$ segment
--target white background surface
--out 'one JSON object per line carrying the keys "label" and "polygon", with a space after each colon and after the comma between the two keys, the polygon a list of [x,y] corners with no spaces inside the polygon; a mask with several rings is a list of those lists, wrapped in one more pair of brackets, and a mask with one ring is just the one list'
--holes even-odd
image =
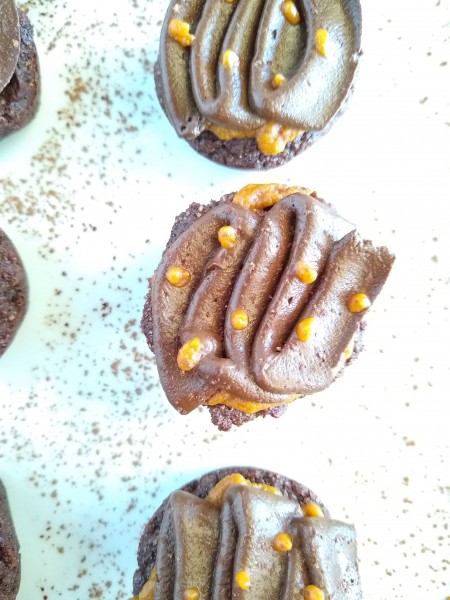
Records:
{"label": "white background surface", "polygon": [[[354,97],[348,111],[325,138],[290,164],[265,174],[237,172],[209,163],[176,138],[155,100],[152,76],[164,3],[139,0],[111,0],[101,3],[78,0],[30,1],[25,4],[34,25],[42,66],[42,105],[36,120],[22,132],[0,142],[0,223],[21,252],[30,280],[30,308],[13,344],[0,361],[0,474],[7,487],[22,551],[23,573],[19,600],[108,598],[121,599],[130,597],[138,539],[145,523],[168,492],[181,483],[220,465],[249,464],[276,470],[300,480],[320,495],[335,517],[353,522],[358,529],[361,570],[366,600],[444,598],[450,595],[449,490],[449,260],[450,10],[445,0],[364,2],[364,54]],[[398,256],[391,278],[370,314],[363,355],[327,392],[294,403],[281,420],[262,419],[226,434],[215,431],[205,410],[181,418],[166,402],[139,324],[147,283],[166,243],[174,217],[192,201],[206,202],[252,182],[291,182],[315,189],[374,241],[387,244]]]}

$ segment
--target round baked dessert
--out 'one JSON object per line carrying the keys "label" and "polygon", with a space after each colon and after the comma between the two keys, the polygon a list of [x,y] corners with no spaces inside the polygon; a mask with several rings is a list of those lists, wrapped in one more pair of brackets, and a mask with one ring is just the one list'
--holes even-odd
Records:
{"label": "round baked dessert", "polygon": [[14,600],[18,592],[20,583],[20,546],[14,528],[5,488],[0,479],[0,596],[1,600]]}
{"label": "round baked dessert", "polygon": [[275,184],[251,185],[206,206],[194,204],[176,220],[167,248],[152,279],[142,319],[142,328],[155,355],[162,385],[171,404],[183,415],[203,404],[210,408],[213,423],[223,431],[259,416],[279,416],[294,399],[323,390],[329,386],[358,353],[364,316],[385,282],[394,259],[388,250],[361,239],[352,224],[342,218],[311,190]]}
{"label": "round baked dessert", "polygon": [[0,54],[0,139],[23,127],[32,119],[38,107],[39,95],[39,69],[37,52],[33,39],[33,30],[28,18],[23,11],[17,8],[14,0],[1,0]]}
{"label": "round baked dessert", "polygon": [[141,538],[138,553],[138,567],[134,577],[134,600],[281,600],[358,600],[362,598],[357,563],[356,533],[353,526],[331,519],[327,510],[314,494],[303,485],[273,472],[247,467],[235,467],[214,471],[172,493],[148,522]]}
{"label": "round baked dessert", "polygon": [[11,342],[25,315],[27,304],[27,284],[26,275],[22,263],[14,246],[4,232],[0,228],[0,357]]}
{"label": "round baked dessert", "polygon": [[235,168],[266,169],[280,165],[304,150],[326,132],[343,109],[351,90],[361,50],[361,10],[359,0],[171,0],[162,28],[159,57],[155,69],[156,90],[162,107],[178,135],[186,139],[193,148],[211,160]]}

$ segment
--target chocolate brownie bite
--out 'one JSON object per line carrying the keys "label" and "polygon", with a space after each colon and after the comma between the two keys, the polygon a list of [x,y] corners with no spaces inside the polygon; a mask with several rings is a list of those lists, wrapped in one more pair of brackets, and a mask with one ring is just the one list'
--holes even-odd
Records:
{"label": "chocolate brownie bite", "polygon": [[169,401],[183,415],[202,405],[209,406],[214,424],[224,431],[260,416],[280,416],[292,400],[326,389],[359,352],[364,317],[380,291],[390,271],[394,258],[387,249],[360,238],[353,225],[341,217],[312,191],[297,186],[289,187],[279,184],[251,185],[206,207],[192,206],[177,219],[168,246],[152,279],[142,319],[142,328],[155,355],[161,382]]}
{"label": "chocolate brownie bite", "polygon": [[11,342],[24,317],[26,311],[28,290],[26,276],[23,265],[15,248],[4,232],[0,228],[0,356],[3,354]]}
{"label": "chocolate brownie bite", "polygon": [[362,598],[357,560],[356,534],[353,526],[331,519],[328,511],[314,493],[303,485],[281,475],[258,468],[234,467],[216,470],[184,486],[170,495],[147,523],[139,544],[138,565],[134,578],[134,600],[142,600],[182,598],[186,600],[218,600],[222,598],[261,600],[281,600],[310,599],[358,600]]}
{"label": "chocolate brownie bite", "polygon": [[351,92],[361,50],[361,9],[359,0],[318,0],[312,3],[301,0],[253,1],[223,0],[171,0],[162,28],[159,55],[155,70],[156,91],[161,105],[178,135],[187,140],[192,147],[207,158],[230,167],[250,169],[266,169],[281,165],[307,148],[325,133],[344,110]]}
{"label": "chocolate brownie bite", "polygon": [[18,592],[20,583],[20,546],[15,531],[10,511],[5,487],[0,479],[0,600],[14,600]]}
{"label": "chocolate brownie bite", "polygon": [[25,13],[16,7],[14,0],[2,0],[1,7],[2,26],[0,30],[0,140],[10,134],[25,126],[33,117],[37,110],[39,98],[39,69],[37,52],[33,39],[33,30],[29,20]]}

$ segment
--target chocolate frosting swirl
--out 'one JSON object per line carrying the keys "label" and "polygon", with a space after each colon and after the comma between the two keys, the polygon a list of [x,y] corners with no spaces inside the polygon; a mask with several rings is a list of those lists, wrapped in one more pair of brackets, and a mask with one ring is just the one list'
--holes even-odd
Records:
{"label": "chocolate frosting swirl", "polygon": [[[323,129],[338,111],[350,89],[359,58],[361,37],[361,12],[359,0],[299,0],[301,22],[295,26],[288,22],[282,12],[280,0],[236,0],[232,3],[222,0],[171,0],[162,29],[159,62],[161,74],[165,110],[179,135],[189,139],[197,137],[210,123],[233,130],[253,130],[266,123],[271,122],[301,130],[317,131]],[[181,46],[167,33],[172,18],[187,22],[195,36],[191,49]],[[330,51],[325,58],[317,52],[314,40],[317,29],[328,31]],[[221,58],[226,50],[232,50],[240,60],[233,69],[223,66]],[[271,81],[276,73],[282,73],[286,79],[282,86],[275,89]]]}
{"label": "chocolate frosting swirl", "polygon": [[0,93],[9,82],[16,68],[19,55],[20,45],[19,19],[14,0],[0,0],[0,14],[1,18],[0,23]]}
{"label": "chocolate frosting swirl", "polygon": [[[376,248],[369,242],[361,240],[352,225],[337,215],[331,207],[310,195],[295,193],[284,198],[269,210],[250,210],[230,201],[221,202],[190,226],[167,250],[153,278],[150,299],[153,317],[153,340],[161,382],[171,403],[183,414],[209,401],[218,393],[238,398],[246,405],[242,410],[252,412],[325,389],[336,377],[345,363],[344,352],[358,332],[363,313],[351,313],[346,305],[354,292],[363,292],[374,302],[389,272],[394,258],[385,247]],[[189,372],[181,371],[176,361],[180,346],[197,337],[202,345],[201,360]],[[299,320],[316,317],[318,324],[315,334],[305,343],[298,341],[295,327]],[[314,265],[318,273],[317,280],[311,284],[304,283],[295,275],[298,260]],[[175,264],[189,271],[190,281],[183,287],[176,287],[167,280],[166,274]],[[231,226],[237,231],[237,240],[232,249],[221,248],[217,238],[218,230],[224,226]],[[231,316],[235,310],[245,310],[249,317],[248,326],[242,330],[232,329]]]}
{"label": "chocolate frosting swirl", "polygon": [[[303,591],[307,585],[315,585],[329,598],[336,600],[358,600],[362,599],[357,563],[355,530],[352,526],[326,517],[304,517],[299,504],[285,497],[243,485],[234,485],[227,490],[222,505],[218,506],[184,491],[177,491],[170,496],[161,525],[156,553],[155,574],[155,600],[169,600],[186,598],[187,590],[196,590],[201,598],[212,600],[290,600],[303,598]],[[293,546],[287,553],[274,549],[274,540],[279,533],[289,534]],[[249,577],[250,586],[244,590],[236,583],[236,575],[242,571]]]}

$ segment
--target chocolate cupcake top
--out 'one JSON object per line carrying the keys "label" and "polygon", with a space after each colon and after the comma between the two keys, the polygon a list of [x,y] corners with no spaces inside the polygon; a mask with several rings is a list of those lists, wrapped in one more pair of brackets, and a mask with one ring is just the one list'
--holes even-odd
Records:
{"label": "chocolate cupcake top", "polygon": [[359,58],[361,37],[361,13],[359,0],[302,0],[297,3],[292,0],[172,0],[163,25],[159,57],[165,109],[178,134],[189,139],[195,138],[206,128],[223,139],[248,136],[253,131],[261,152],[272,155],[281,152],[286,144],[304,131],[323,130],[338,111],[350,89]]}
{"label": "chocolate cupcake top", "polygon": [[352,346],[363,316],[378,294],[391,268],[393,257],[385,247],[378,248],[360,238],[352,225],[337,215],[332,208],[303,188],[272,184],[250,186],[226,198],[197,220],[169,246],[153,278],[150,297],[153,320],[153,344],[161,381],[170,402],[182,413],[189,412],[201,404],[213,405],[222,404],[247,413],[254,413],[324,389],[335,379],[352,354]]}
{"label": "chocolate cupcake top", "polygon": [[0,13],[1,17],[0,30],[0,93],[9,82],[16,68],[20,49],[20,42],[19,19],[16,7],[14,0],[0,0]]}
{"label": "chocolate cupcake top", "polygon": [[353,526],[330,519],[317,504],[300,505],[295,499],[285,497],[278,489],[268,485],[252,483],[237,472],[224,478],[203,499],[179,489],[168,498],[159,531],[155,564],[149,579],[137,597],[141,600],[154,597],[159,599],[212,600],[283,600],[332,598],[336,600],[356,600],[361,598],[356,549],[356,535]]}

